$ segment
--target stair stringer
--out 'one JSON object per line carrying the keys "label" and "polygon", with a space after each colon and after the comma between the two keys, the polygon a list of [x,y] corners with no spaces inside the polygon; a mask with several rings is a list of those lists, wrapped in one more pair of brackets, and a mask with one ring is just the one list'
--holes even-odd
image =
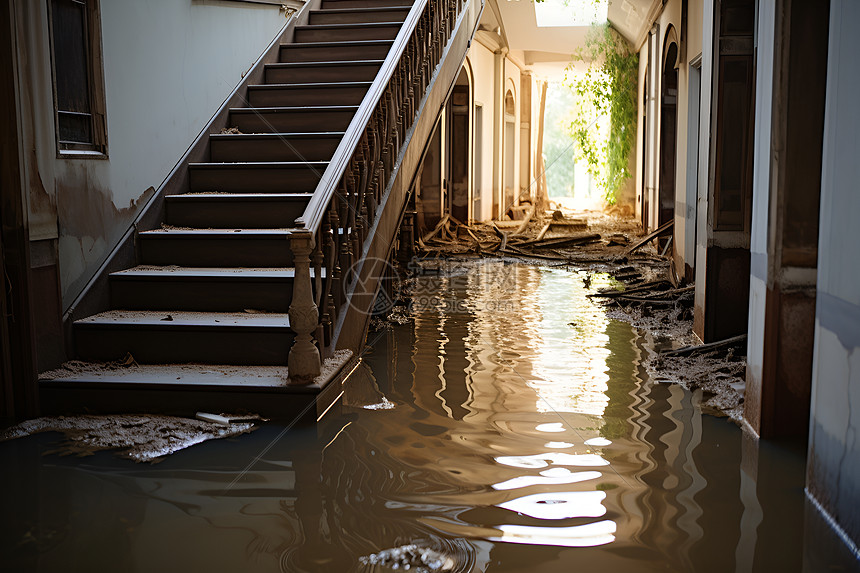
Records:
{"label": "stair stringer", "polygon": [[379,289],[384,261],[388,261],[407,202],[409,194],[438,119],[454,85],[480,21],[484,5],[483,0],[472,0],[460,15],[456,27],[419,105],[416,119],[407,133],[394,168],[394,174],[390,177],[375,217],[369,229],[360,258],[352,268],[356,275],[346,294],[348,302],[338,317],[334,329],[331,348],[352,350],[356,355],[363,347],[375,296],[366,296],[370,293],[376,294]]}

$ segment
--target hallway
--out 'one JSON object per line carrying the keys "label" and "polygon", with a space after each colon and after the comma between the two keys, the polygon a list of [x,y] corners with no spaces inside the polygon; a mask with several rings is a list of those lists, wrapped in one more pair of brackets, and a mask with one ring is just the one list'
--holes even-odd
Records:
{"label": "hallway", "polygon": [[10,571],[389,571],[388,567],[363,565],[360,557],[412,543],[437,550],[453,568],[427,568],[431,571],[744,571],[852,571],[857,566],[804,503],[804,450],[775,442],[754,444],[730,421],[702,415],[696,407],[702,393],[650,381],[640,365],[653,343],[626,324],[611,320],[584,295],[609,285],[609,278],[596,276],[588,290],[577,272],[495,261],[448,267],[445,273],[422,276],[414,287],[414,321],[370,333],[361,370],[350,380],[343,409],[328,418],[327,431],[269,424],[246,436],[199,445],[151,466],[135,464],[102,452],[86,459],[45,454],[59,447],[56,433],[0,443],[2,507],[17,520],[3,520],[0,550]]}

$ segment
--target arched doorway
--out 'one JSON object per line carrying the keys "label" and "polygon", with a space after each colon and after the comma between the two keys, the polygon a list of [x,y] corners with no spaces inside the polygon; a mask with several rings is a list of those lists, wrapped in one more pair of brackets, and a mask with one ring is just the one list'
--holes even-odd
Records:
{"label": "arched doorway", "polygon": [[674,29],[670,28],[666,37],[667,46],[664,51],[663,68],[661,87],[661,101],[659,177],[659,201],[658,226],[674,219],[676,166],[677,110],[678,78],[678,46],[674,39]]}
{"label": "arched doorway", "polygon": [[447,169],[447,178],[449,182],[448,193],[448,205],[449,213],[460,222],[468,222],[470,218],[469,208],[471,198],[470,179],[470,163],[471,85],[471,76],[468,62],[466,62],[460,72],[455,84],[449,103],[447,111],[447,120],[450,127],[447,131],[448,140],[449,158]]}

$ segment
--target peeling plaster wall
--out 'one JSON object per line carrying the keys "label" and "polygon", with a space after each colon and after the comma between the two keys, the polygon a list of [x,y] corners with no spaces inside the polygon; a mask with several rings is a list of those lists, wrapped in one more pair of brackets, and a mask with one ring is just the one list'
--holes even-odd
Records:
{"label": "peeling plaster wall", "polygon": [[16,1],[23,109],[29,201],[32,240],[57,239],[63,308],[67,310],[146,202],[158,188],[197,135],[286,22],[280,6],[205,0],[178,2],[171,0],[103,0],[100,7],[108,150],[108,159],[57,159],[55,137],[47,2]]}
{"label": "peeling plaster wall", "polygon": [[808,473],[808,491],[835,520],[857,547],[860,543],[860,441],[860,297],[860,255],[856,243],[856,224],[860,217],[860,162],[856,161],[860,153],[860,109],[856,105],[860,84],[860,37],[856,32],[860,23],[860,4],[854,0],[833,0],[831,6],[830,33],[822,176],[818,279]]}

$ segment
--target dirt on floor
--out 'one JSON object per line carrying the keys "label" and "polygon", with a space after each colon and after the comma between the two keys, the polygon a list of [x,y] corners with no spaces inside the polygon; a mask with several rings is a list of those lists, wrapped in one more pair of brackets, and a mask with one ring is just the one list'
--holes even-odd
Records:
{"label": "dirt on floor", "polygon": [[258,416],[232,417],[228,415],[220,415],[229,423],[221,424],[202,420],[159,415],[133,415],[89,416],[80,416],[41,418],[29,420],[0,432],[0,442],[44,432],[59,432],[65,435],[66,440],[58,444],[55,452],[64,455],[74,454],[80,456],[91,455],[100,450],[117,450],[120,456],[139,462],[156,462],[168,455],[204,441],[229,437],[254,431]]}
{"label": "dirt on floor", "polygon": [[[654,381],[680,384],[694,391],[701,390],[701,409],[707,413],[740,421],[743,407],[745,370],[745,344],[734,344],[677,355],[669,352],[683,347],[694,348],[701,344],[692,331],[694,286],[676,275],[670,259],[672,228],[670,223],[648,235],[643,235],[638,221],[597,211],[572,211],[552,210],[538,214],[527,211],[522,221],[500,221],[467,225],[446,215],[434,228],[419,238],[417,256],[423,267],[444,261],[494,257],[553,267],[563,267],[586,272],[586,287],[590,287],[591,273],[606,273],[615,279],[614,287],[588,294],[595,303],[606,307],[608,317],[627,322],[650,335],[658,343],[643,364]],[[389,316],[389,321],[402,324],[408,302],[401,301]],[[372,329],[384,328],[384,320],[375,319]],[[408,288],[396,296],[408,300]]]}

